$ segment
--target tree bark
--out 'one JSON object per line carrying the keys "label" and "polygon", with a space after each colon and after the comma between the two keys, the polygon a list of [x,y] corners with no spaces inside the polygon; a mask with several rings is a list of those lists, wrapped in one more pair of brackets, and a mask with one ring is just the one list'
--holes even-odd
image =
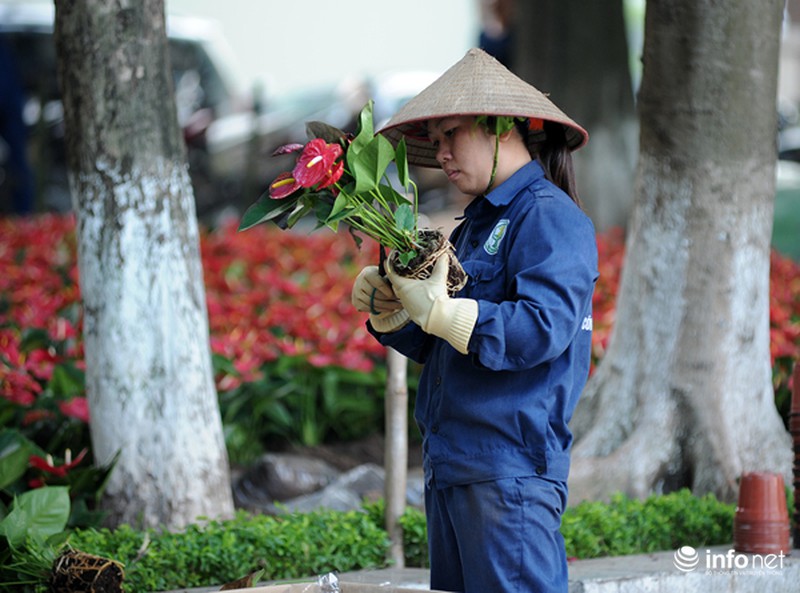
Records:
{"label": "tree bark", "polygon": [[574,159],[578,186],[585,209],[599,230],[627,225],[633,202],[633,181],[636,158],[638,126],[635,110],[622,0],[577,3],[560,0],[522,0],[515,3],[516,23],[513,32],[513,53],[512,70],[546,94],[567,114],[588,130],[591,139],[586,147],[575,153]]}
{"label": "tree bark", "polygon": [[96,462],[106,464],[119,452],[119,456],[102,500],[111,524],[179,528],[195,521],[198,516],[227,517],[233,513],[227,456],[211,366],[207,314],[194,201],[169,73],[163,0],[122,3],[106,0],[76,0],[56,3],[56,39],[61,89],[64,102],[69,176],[78,227],[78,259],[83,300],[87,395],[91,414],[91,439]]}
{"label": "tree bark", "polygon": [[647,0],[643,80],[639,99],[641,134],[635,192],[636,200],[626,246],[626,258],[618,296],[615,326],[606,355],[587,386],[572,423],[576,439],[570,483],[572,503],[584,498],[604,498],[618,490],[637,497],[689,486],[697,495],[709,492],[726,501],[736,500],[738,476],[749,470],[778,471],[788,478],[791,466],[790,441],[774,406],[769,345],[769,259],[775,177],[777,120],[775,110],[782,1]]}

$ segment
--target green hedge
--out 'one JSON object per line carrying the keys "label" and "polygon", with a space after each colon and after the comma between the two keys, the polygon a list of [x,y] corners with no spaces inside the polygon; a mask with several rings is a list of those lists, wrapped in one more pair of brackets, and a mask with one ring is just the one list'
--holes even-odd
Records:
{"label": "green hedge", "polygon": [[561,530],[564,537],[568,556],[583,558],[626,555],[665,550],[673,550],[688,544],[694,547],[724,544],[732,541],[735,505],[721,503],[711,494],[701,497],[693,496],[688,489],[666,495],[650,497],[644,500],[631,499],[621,495],[615,495],[608,504],[596,502],[584,502],[567,509],[563,517]]}
{"label": "green hedge", "polygon": [[[364,512],[340,512],[324,510],[306,514],[292,514],[278,517],[240,513],[232,520],[194,525],[180,533],[137,532],[126,526],[113,531],[89,529],[76,531],[69,540],[71,546],[82,551],[112,558],[125,564],[127,591],[159,591],[189,587],[213,586],[239,578],[259,568],[265,569],[263,580],[296,579],[338,570],[342,572],[386,566],[388,538],[382,527],[384,505],[380,502],[364,504]],[[684,545],[701,546],[731,542],[735,506],[718,502],[713,496],[695,497],[687,490],[678,492],[637,501],[618,494],[610,503],[587,502],[568,508],[564,515],[562,526],[568,556],[580,558],[631,554],[676,549]],[[425,514],[409,507],[402,519],[407,567],[427,567]]]}
{"label": "green hedge", "polygon": [[233,520],[215,521],[194,525],[179,533],[138,532],[125,525],[113,531],[106,529],[77,530],[69,539],[70,546],[85,552],[115,559],[125,565],[125,585],[127,591],[160,591],[188,587],[209,586],[232,581],[260,568],[264,568],[263,580],[289,579],[324,573],[334,570],[344,571],[383,566],[388,546],[387,534],[364,512],[321,511],[277,517],[263,515],[253,516],[240,512]]}

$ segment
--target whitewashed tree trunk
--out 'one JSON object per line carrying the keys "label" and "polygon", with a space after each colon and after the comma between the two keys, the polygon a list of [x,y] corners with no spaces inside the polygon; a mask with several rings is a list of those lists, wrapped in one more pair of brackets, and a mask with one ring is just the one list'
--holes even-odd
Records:
{"label": "whitewashed tree trunk", "polygon": [[769,349],[769,262],[776,156],[776,92],[782,1],[647,0],[643,79],[640,97],[641,138],[633,217],[630,225],[614,330],[606,355],[586,389],[572,424],[576,438],[570,482],[571,500],[605,498],[617,490],[636,496],[690,486],[696,494],[711,492],[726,500],[736,500],[738,476],[749,470],[779,471],[788,479],[791,467],[791,443],[774,406]]}
{"label": "whitewashed tree trunk", "polygon": [[163,0],[142,0],[125,4],[108,0],[81,0],[56,3],[56,39],[64,105],[71,188],[77,219],[79,269],[83,301],[87,394],[90,407],[92,450],[98,463],[108,463],[119,451],[119,459],[109,481],[103,502],[111,523],[180,528],[200,517],[229,517],[233,512],[228,464],[211,364],[208,323],[194,199],[172,95],[168,63]]}

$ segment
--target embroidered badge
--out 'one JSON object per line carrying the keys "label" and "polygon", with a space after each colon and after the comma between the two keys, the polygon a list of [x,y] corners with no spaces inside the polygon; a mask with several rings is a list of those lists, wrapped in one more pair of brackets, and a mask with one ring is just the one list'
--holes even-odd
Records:
{"label": "embroidered badge", "polygon": [[489,255],[493,255],[497,254],[500,244],[506,233],[507,228],[509,224],[509,219],[501,219],[495,226],[490,235],[487,239],[484,245],[484,249]]}

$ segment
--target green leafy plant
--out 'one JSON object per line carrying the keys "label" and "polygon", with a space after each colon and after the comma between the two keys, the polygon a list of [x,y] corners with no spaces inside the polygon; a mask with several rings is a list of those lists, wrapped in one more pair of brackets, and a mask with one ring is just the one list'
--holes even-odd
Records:
{"label": "green leafy plant", "polygon": [[565,541],[568,555],[580,558],[626,555],[673,549],[686,545],[694,546],[722,544],[732,541],[735,505],[722,503],[710,494],[702,497],[694,496],[687,488],[667,495],[654,495],[642,500],[630,498],[621,494],[616,495],[607,503],[588,501],[567,509],[563,516],[561,531]]}
{"label": "green leafy plant", "polygon": [[68,535],[65,530],[70,513],[70,501],[67,487],[57,487],[42,488],[26,492],[15,498],[9,511],[0,522],[0,590],[13,591],[31,591],[36,590],[47,582],[54,561],[65,545]]}
{"label": "green leafy plant", "polygon": [[33,441],[16,429],[0,429],[0,509],[4,514],[13,498],[32,488],[40,488],[44,486],[63,486],[68,488],[71,503],[70,507],[71,511],[68,521],[68,526],[86,526],[99,525],[106,514],[98,510],[100,497],[115,461],[105,467],[97,467],[87,462],[88,447],[73,457],[71,450],[65,450],[63,459],[57,459],[44,451]]}
{"label": "green leafy plant", "polygon": [[125,565],[127,591],[156,591],[216,585],[235,580],[262,568],[265,580],[297,579],[335,571],[350,571],[384,566],[388,542],[386,533],[363,512],[341,512],[321,510],[311,513],[276,516],[238,514],[234,519],[193,525],[178,534],[153,531],[138,532],[125,525],[113,531],[106,529],[77,530],[69,539],[70,545],[93,554],[114,558]]}
{"label": "green leafy plant", "polygon": [[[304,357],[285,356],[263,365],[259,379],[241,384],[234,389],[219,394],[219,398],[229,456],[234,463],[249,463],[259,456],[268,448],[291,444],[310,446],[333,441],[346,442],[370,436],[382,425],[384,410],[383,400],[386,378],[385,366],[379,365],[368,371],[349,369],[334,365],[315,367]],[[412,404],[418,378],[418,369],[412,365],[408,387]],[[231,374],[236,372],[226,360],[217,358],[217,364],[225,366]]]}

